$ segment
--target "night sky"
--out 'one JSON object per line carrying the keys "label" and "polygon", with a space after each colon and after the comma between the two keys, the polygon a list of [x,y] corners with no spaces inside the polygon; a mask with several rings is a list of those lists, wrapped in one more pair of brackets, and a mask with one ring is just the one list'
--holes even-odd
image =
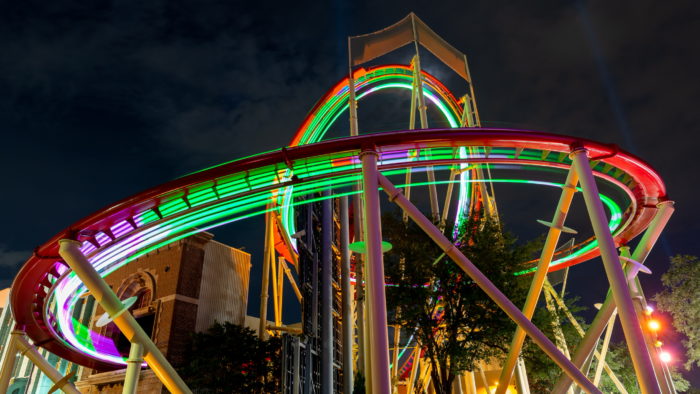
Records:
{"label": "night sky", "polygon": [[[468,55],[483,125],[549,131],[614,143],[646,160],[660,173],[677,208],[663,238],[647,261],[657,278],[644,278],[647,296],[659,290],[658,275],[667,269],[669,254],[699,254],[700,206],[697,202],[698,151],[700,43],[700,9],[694,1],[541,1],[537,2],[463,1],[448,5],[435,2],[309,2],[252,2],[245,5],[224,1],[29,1],[0,3],[0,162],[3,173],[0,237],[0,288],[7,287],[33,249],[73,222],[120,199],[200,168],[286,145],[308,111],[327,89],[347,74],[347,36],[369,33],[394,23],[413,11],[452,45]],[[215,232],[217,239],[253,252],[254,274],[251,284],[251,312],[256,309],[262,225],[257,220]],[[601,300],[605,293],[605,280],[598,260],[572,269],[572,292],[578,291],[585,305]],[[508,190],[497,190],[508,223],[522,219],[518,212],[546,201],[550,218],[558,193],[513,197]],[[372,111],[375,128],[404,129],[408,113],[396,114],[400,98]],[[423,68],[452,84],[456,79],[427,56]],[[411,58],[403,51],[393,61],[407,62]],[[692,378],[700,385],[697,369]]]}

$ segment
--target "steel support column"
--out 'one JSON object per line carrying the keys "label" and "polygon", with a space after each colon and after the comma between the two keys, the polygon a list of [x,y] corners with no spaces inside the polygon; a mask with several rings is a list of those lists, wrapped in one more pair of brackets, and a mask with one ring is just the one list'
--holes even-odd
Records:
{"label": "steel support column", "polygon": [[593,382],[597,387],[599,383],[602,376],[602,373],[611,337],[614,327],[616,314],[614,311],[610,319],[609,319],[602,347],[600,353],[600,359],[597,364]]}
{"label": "steel support column", "polygon": [[25,356],[33,363],[55,384],[54,387],[61,390],[67,394],[80,394],[80,391],[62,374],[42,356],[35,346],[30,343],[24,336],[24,332],[16,330],[11,333],[14,340],[16,348],[19,352]]}
{"label": "steel support column", "polygon": [[[17,357],[17,346],[14,339],[14,336],[11,335],[7,343],[7,347],[5,350],[5,355],[2,362],[0,373],[0,393],[6,393],[9,386],[9,382],[12,377],[15,368]],[[16,330],[11,333],[14,334]],[[23,331],[17,331],[21,333]]]}
{"label": "steel support column", "polygon": [[483,291],[517,324],[522,327],[537,345],[561,368],[589,393],[601,393],[556,347],[493,283],[442,234],[420,210],[404,197],[400,191],[385,177],[379,173],[379,182],[391,201],[400,206],[433,240]]}
{"label": "steel support column", "polygon": [[320,356],[321,360],[321,394],[332,394],[334,385],[333,362],[334,347],[333,334],[333,316],[332,312],[333,302],[332,268],[333,262],[333,253],[332,249],[333,237],[333,201],[329,199],[331,193],[325,190],[322,195],[326,197],[321,203],[322,210],[321,227],[321,281],[320,285],[321,305],[321,352]]}
{"label": "steel support column", "polygon": [[264,247],[263,258],[262,277],[261,290],[260,311],[258,333],[260,340],[267,340],[267,312],[269,292],[269,287],[270,265],[273,264],[270,254],[274,252],[271,247],[273,234],[272,213],[268,211],[265,215],[265,226]]}
{"label": "steel support column", "polygon": [[[604,302],[574,353],[572,361],[577,367],[581,367],[589,355],[593,350],[598,340],[606,326],[615,308],[615,304],[611,292],[608,293]],[[674,202],[669,200],[657,204],[657,211],[652,221],[636,247],[632,256],[633,260],[643,263],[665,227],[674,211]],[[562,375],[552,391],[553,394],[560,394],[566,392],[571,384],[571,380],[567,375]]]}
{"label": "steel support column", "polygon": [[[417,92],[418,107],[420,118],[421,128],[425,129],[429,128],[427,114],[427,108],[425,101],[423,90],[423,81],[418,42],[416,38],[417,33],[414,25],[414,43],[416,54],[413,59],[414,71],[414,88]],[[429,197],[433,221],[437,223],[440,219],[440,212],[436,189],[434,167],[428,167],[426,172],[428,181]]]}
{"label": "steel support column", "polygon": [[383,261],[379,196],[377,190],[379,173],[377,167],[378,154],[374,151],[363,151],[360,155],[362,163],[364,210],[364,228],[366,247],[368,302],[371,305],[369,309],[371,369],[372,394],[389,394],[391,390],[391,384],[389,366],[388,332]]}
{"label": "steel support column", "polygon": [[127,360],[127,365],[122,393],[125,394],[136,394],[137,392],[143,359],[143,348],[138,342],[131,342],[129,357]]}
{"label": "steel support column", "polygon": [[342,269],[341,274],[343,310],[342,330],[343,340],[342,344],[343,356],[343,392],[348,393],[352,393],[354,380],[353,352],[354,346],[353,334],[354,330],[353,307],[353,290],[350,281],[350,271],[351,255],[348,247],[350,239],[349,234],[349,204],[347,195],[340,197],[340,226],[341,232],[340,237],[341,259]]}
{"label": "steel support column", "polygon": [[519,394],[530,394],[529,383],[526,368],[523,360],[520,356],[517,360],[515,371],[516,379],[516,387]]}
{"label": "steel support column", "polygon": [[580,148],[574,150],[571,155],[574,167],[579,175],[583,195],[595,235],[598,242],[601,256],[606,274],[610,283],[612,294],[618,309],[618,313],[640,386],[643,393],[661,393],[654,371],[649,353],[644,345],[644,336],[636,314],[624,271],[620,263],[613,238],[607,223],[607,219],[590,164],[586,149]]}
{"label": "steel support column", "polygon": [[148,334],[142,329],[133,316],[124,306],[117,296],[90,263],[80,250],[81,243],[77,241],[63,238],[59,243],[59,254],[75,273],[83,282],[95,299],[108,314],[120,330],[130,342],[138,342],[144,347],[144,358],[146,362],[169,391],[173,393],[192,393],[182,379],[153,342]]}
{"label": "steel support column", "polygon": [[[578,181],[578,175],[572,166],[567,175],[548,233],[538,264],[537,269],[533,277],[522,312],[528,319],[532,319],[536,307],[554,254],[572,201],[575,194]],[[524,330],[518,326],[512,339],[507,357],[499,378],[499,383],[496,390],[496,394],[504,394],[512,377],[526,335]]]}

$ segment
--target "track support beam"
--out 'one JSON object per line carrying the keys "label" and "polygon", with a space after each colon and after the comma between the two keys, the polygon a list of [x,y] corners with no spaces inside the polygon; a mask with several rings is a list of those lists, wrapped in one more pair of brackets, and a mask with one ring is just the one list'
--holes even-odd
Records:
{"label": "track support beam", "polygon": [[[25,356],[45,374],[54,384],[53,389],[59,389],[68,394],[80,394],[80,391],[75,387],[73,383],[69,381],[70,375],[64,376],[52,365],[44,358],[34,345],[33,345],[26,339],[22,330],[13,330],[10,341],[14,343],[13,348],[7,350],[13,350],[12,355],[15,359],[17,353]],[[11,375],[12,370],[9,371]]]}
{"label": "track support beam", "polygon": [[136,394],[137,392],[138,384],[140,376],[141,368],[143,361],[143,346],[136,342],[131,343],[129,358],[127,360],[127,366],[122,394]]}
{"label": "track support beam", "polygon": [[[576,366],[581,367],[588,356],[593,350],[615,309],[615,303],[611,292],[608,293],[604,302],[574,353],[572,361]],[[632,256],[632,259],[643,263],[654,245],[659,238],[674,211],[674,202],[669,200],[657,204],[657,211],[655,216],[636,247]],[[566,375],[562,375],[552,391],[555,394],[561,394],[566,392],[571,384],[570,378]],[[629,267],[624,271],[629,271]]]}
{"label": "track support beam", "polygon": [[136,321],[132,314],[124,310],[124,305],[80,250],[81,243],[77,241],[63,238],[59,243],[59,254],[81,280],[97,301],[113,320],[113,321],[121,331],[132,343],[137,342],[143,346],[145,361],[170,392],[178,394],[183,393],[191,394],[192,393],[179,375],[146,333]]}
{"label": "track support beam", "polygon": [[644,336],[633,303],[626,277],[620,262],[612,235],[607,225],[606,215],[589,161],[588,152],[585,148],[577,148],[571,154],[573,165],[579,175],[584,199],[596,238],[598,242],[601,256],[607,277],[610,283],[613,298],[617,306],[620,320],[641,389],[643,393],[657,394],[661,393],[654,371],[651,359],[644,342]]}
{"label": "track support beam", "polygon": [[589,393],[601,393],[557,348],[485,275],[445,237],[433,223],[421,213],[419,209],[409,201],[403,195],[387,178],[379,174],[379,182],[391,200],[408,213],[409,217],[431,237],[446,254],[513,320],[518,324],[551,359]]}
{"label": "track support beam", "polygon": [[351,264],[351,254],[348,246],[350,242],[349,226],[349,205],[348,196],[340,196],[340,211],[341,233],[340,237],[341,255],[341,283],[343,308],[342,312],[343,316],[342,325],[343,373],[343,392],[348,393],[353,393],[354,377],[353,353],[354,345],[354,336],[353,301],[354,295],[350,280]]}
{"label": "track support beam", "polygon": [[[17,346],[15,343],[14,338],[12,335],[8,341],[8,342],[4,357],[2,361],[0,373],[0,393],[6,393],[8,390],[9,382],[12,377],[13,372],[15,368],[17,357]],[[18,329],[15,329],[14,333]]]}
{"label": "track support beam", "polygon": [[[548,270],[557,247],[567,214],[576,191],[576,186],[578,182],[578,175],[572,166],[569,171],[556,208],[538,264],[537,269],[533,277],[522,312],[528,319],[532,318],[545,282]],[[511,379],[519,357],[526,334],[522,328],[518,326],[510,344],[508,355],[504,363],[496,390],[496,394],[504,394]]]}
{"label": "track support beam", "polygon": [[365,150],[360,155],[362,165],[364,212],[364,239],[366,243],[367,271],[367,303],[369,307],[369,326],[370,332],[369,339],[370,349],[372,394],[389,394],[391,390],[391,383],[389,367],[390,362],[389,357],[386,302],[381,234],[380,206],[378,191],[378,176],[381,176],[377,168],[378,153],[372,150]]}

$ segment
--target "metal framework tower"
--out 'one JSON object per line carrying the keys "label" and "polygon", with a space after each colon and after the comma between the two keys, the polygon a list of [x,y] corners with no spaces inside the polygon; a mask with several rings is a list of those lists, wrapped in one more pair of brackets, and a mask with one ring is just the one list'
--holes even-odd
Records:
{"label": "metal framework tower", "polygon": [[302,205],[296,214],[296,228],[300,231],[297,240],[300,286],[302,297],[301,309],[302,313],[302,337],[287,335],[283,335],[283,392],[292,394],[303,393],[343,393],[343,381],[342,306],[341,282],[340,205],[338,199],[326,199],[322,201]]}

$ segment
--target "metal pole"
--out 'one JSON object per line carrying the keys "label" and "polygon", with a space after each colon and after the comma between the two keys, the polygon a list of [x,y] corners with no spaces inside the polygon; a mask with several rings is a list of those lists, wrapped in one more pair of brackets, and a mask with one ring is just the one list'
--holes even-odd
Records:
{"label": "metal pole", "polygon": [[267,337],[267,332],[266,328],[267,322],[268,293],[269,285],[269,279],[271,259],[269,254],[271,253],[270,248],[272,233],[271,213],[267,212],[265,216],[265,232],[264,243],[263,262],[262,273],[261,296],[259,330],[258,335],[261,340],[265,340]]}
{"label": "metal pole", "polygon": [[523,360],[520,356],[517,361],[515,372],[516,374],[516,387],[519,394],[530,394],[529,383],[526,371],[526,368]]}
{"label": "metal pole", "polygon": [[140,376],[141,368],[143,361],[143,347],[137,342],[131,343],[129,358],[127,360],[127,366],[122,393],[125,394],[136,394],[137,392],[138,384]]}
{"label": "metal pole", "polygon": [[340,198],[340,228],[341,233],[340,240],[342,264],[342,270],[341,274],[343,310],[342,309],[343,319],[342,325],[343,335],[342,349],[343,351],[343,388],[345,393],[353,393],[354,376],[353,369],[353,333],[354,329],[353,310],[353,290],[350,283],[350,251],[348,247],[350,239],[349,234],[349,204],[347,195]]}
{"label": "metal pole", "polygon": [[380,208],[377,177],[381,176],[377,169],[377,162],[378,154],[374,151],[363,151],[360,155],[362,163],[364,207],[364,229],[365,235],[368,277],[367,286],[369,291],[370,317],[371,372],[372,394],[387,394],[391,392],[391,384],[389,366],[387,317],[381,233]]}
{"label": "metal pole", "polygon": [[[672,381],[665,372],[667,366],[660,360],[659,356],[658,349],[655,345],[656,339],[656,335],[645,330],[645,339],[647,348],[651,356],[655,372],[663,393],[666,394],[671,394],[675,393],[675,388],[673,385]],[[635,303],[635,309],[638,315],[641,316],[645,313],[647,306],[638,276],[628,280],[634,297]]]}
{"label": "metal pole", "polygon": [[482,362],[478,370],[485,393],[489,394],[493,393],[489,385],[485,375],[483,363]]}
{"label": "metal pole", "polygon": [[[563,301],[552,287],[547,285],[549,283],[545,281],[545,292],[549,293],[556,302],[560,309],[562,310],[569,320],[570,324],[575,328],[580,337],[584,337],[585,332],[573,315],[568,310]],[[606,363],[603,363],[603,367],[621,394],[627,394],[626,390],[614,373]],[[600,353],[594,349],[591,353],[600,360]],[[589,359],[584,362],[584,366],[580,369],[585,372],[588,368],[587,364]],[[597,347],[597,342],[595,347]],[[565,392],[567,389],[564,389]]]}
{"label": "metal pole", "polygon": [[450,174],[449,181],[447,185],[447,191],[446,191],[442,214],[440,222],[440,229],[444,230],[449,212],[450,211],[451,199],[453,193],[454,185],[454,180],[456,176],[459,171],[452,168]]}
{"label": "metal pole", "polygon": [[477,394],[476,382],[475,378],[474,373],[473,371],[468,371],[465,373],[465,377],[467,381],[468,393],[471,394]]}
{"label": "metal pole", "polygon": [[601,257],[611,287],[613,298],[618,309],[620,320],[640,386],[643,393],[661,393],[653,368],[651,358],[644,344],[644,336],[637,317],[627,282],[626,276],[620,263],[613,238],[607,225],[607,220],[604,208],[600,199],[597,186],[589,162],[586,148],[577,148],[571,154],[574,167],[579,174],[582,191],[594,232],[599,245]]}
{"label": "metal pole", "polygon": [[[321,297],[321,394],[332,394],[334,385],[333,378],[333,323],[332,306],[333,302],[332,285],[332,275],[333,253],[332,249],[333,237],[333,214],[332,199],[326,198],[321,203],[322,212],[321,225],[321,287],[320,291]],[[323,197],[330,197],[330,192],[324,190]]]}
{"label": "metal pole", "polygon": [[[279,299],[279,282],[278,267],[279,263],[274,257],[274,249],[273,242],[270,242],[268,250],[272,252],[272,254],[270,257],[270,275],[272,292],[273,310],[273,314],[274,324],[277,326],[281,326],[280,306]],[[269,225],[272,225],[272,222],[268,222]]]}
{"label": "metal pole", "polygon": [[302,302],[302,296],[298,286],[294,277],[292,276],[291,271],[287,266],[285,258],[280,256],[278,261],[288,280],[297,298],[300,303]]}
{"label": "metal pole", "polygon": [[292,338],[293,348],[293,373],[292,394],[300,394],[300,387],[301,381],[300,366],[301,360],[300,349],[301,351],[300,336],[296,336]]}
{"label": "metal pole", "polygon": [[614,327],[615,321],[615,317],[616,313],[614,312],[609,320],[608,324],[604,338],[602,348],[600,352],[600,358],[597,364],[593,382],[597,387],[602,375],[603,367],[605,364],[605,360],[609,346],[609,344]]}
{"label": "metal pole", "polygon": [[[414,85],[417,92],[419,115],[420,115],[421,129],[427,129],[428,127],[427,109],[423,92],[422,79],[422,74],[417,35],[414,23],[414,42],[416,53],[414,57]],[[429,184],[429,198],[433,222],[436,222],[440,220],[440,212],[435,181],[435,175],[433,167],[427,167],[427,177]]]}
{"label": "metal pole", "polygon": [[568,265],[565,269],[560,295],[563,298],[565,295],[566,285],[567,285],[569,269]]}
{"label": "metal pole", "polygon": [[[611,292],[608,293],[604,302],[574,353],[572,361],[578,367],[582,366],[588,356],[593,349],[603,331],[615,308],[615,304]],[[636,247],[632,257],[633,260],[643,263],[665,227],[674,211],[674,202],[669,200],[657,204],[658,209],[652,221]],[[570,378],[566,375],[562,375],[552,391],[553,394],[560,394],[565,392],[571,384]]]}
{"label": "metal pole", "polygon": [[398,382],[398,357],[400,349],[400,325],[394,325],[393,328],[394,332],[393,339],[393,358],[392,362],[393,368],[391,376],[394,388],[397,388]]}
{"label": "metal pole", "polygon": [[[14,336],[10,335],[4,357],[2,361],[2,367],[0,371],[0,393],[6,393],[9,386],[9,382],[12,377],[15,368],[17,357],[17,346],[14,340]],[[23,332],[15,330],[12,333],[18,332],[23,334]]]}
{"label": "metal pole", "polygon": [[589,392],[594,393],[600,392],[556,347],[497,287],[438,230],[411,202],[407,200],[395,186],[383,175],[378,174],[379,182],[391,201],[400,206],[403,210],[407,211],[409,215],[433,240],[473,281],[513,320],[518,324],[547,355],[579,384]]}
{"label": "metal pole", "polygon": [[[539,299],[546,276],[555,251],[572,201],[575,194],[578,181],[578,175],[572,166],[569,171],[558,202],[538,264],[537,269],[533,277],[522,312],[528,319],[532,318]],[[522,327],[517,327],[511,342],[508,354],[499,378],[499,383],[496,390],[496,394],[504,394],[511,379],[526,335]]]}
{"label": "metal pole", "polygon": [[136,321],[132,314],[125,310],[124,306],[116,295],[90,263],[80,250],[81,243],[77,241],[63,238],[59,243],[59,254],[82,281],[97,301],[113,320],[116,325],[130,342],[139,342],[144,348],[144,359],[159,379],[171,393],[191,393],[188,387],[151,339]]}
{"label": "metal pole", "polygon": [[[643,330],[645,338],[645,344],[650,355],[657,380],[658,381],[663,394],[671,394],[673,385],[666,377],[664,373],[664,366],[658,355],[658,351],[654,344],[656,341],[655,335],[649,331]],[[630,277],[628,274],[628,282],[633,300],[634,305],[637,316],[644,316],[647,307],[646,300],[644,296],[638,276]],[[630,258],[629,247],[623,247],[621,256]],[[627,262],[636,266],[631,269],[640,269],[633,262]]]}
{"label": "metal pole", "polygon": [[[557,311],[555,303],[551,294],[549,291],[545,291],[544,294],[545,302],[545,306],[548,311],[553,318],[551,322],[552,329],[555,339],[555,343],[557,346],[568,359],[570,359],[570,355],[566,341],[565,336],[561,327],[561,323],[558,311]],[[551,290],[551,285],[549,281],[545,281],[546,287]]]}
{"label": "metal pole", "polygon": [[419,345],[416,345],[413,351],[413,361],[409,378],[408,384],[407,393],[412,393],[415,383],[417,367],[419,366],[421,361],[420,356],[420,349]]}
{"label": "metal pole", "polygon": [[15,330],[11,334],[14,338],[18,351],[32,361],[54,384],[54,387],[61,390],[67,394],[80,394],[80,391],[68,380],[69,376],[64,376],[39,353],[35,346],[28,342],[22,331]]}
{"label": "metal pole", "polygon": [[358,127],[357,104],[354,82],[352,66],[352,54],[351,37],[348,37],[348,71],[349,75],[348,76],[349,94],[348,98],[349,110],[350,134],[352,136],[358,135]]}
{"label": "metal pole", "polygon": [[461,379],[461,375],[456,375],[453,381],[452,387],[451,391],[455,394],[464,394],[462,388]]}

